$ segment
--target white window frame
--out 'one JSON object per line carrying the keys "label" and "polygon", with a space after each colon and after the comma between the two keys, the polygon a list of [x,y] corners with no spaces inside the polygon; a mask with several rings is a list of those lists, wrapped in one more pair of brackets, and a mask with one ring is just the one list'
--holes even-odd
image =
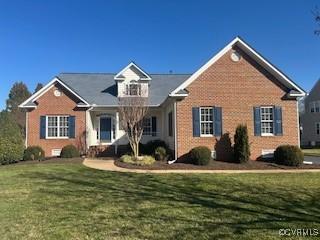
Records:
{"label": "white window frame", "polygon": [[[274,127],[275,121],[274,116],[275,118],[274,111],[274,107],[272,106],[261,106],[260,109],[260,117],[261,131],[260,129],[261,133],[261,136],[274,136],[274,131],[275,131]],[[272,109],[272,116],[273,120],[262,120],[262,109],[267,109],[265,108]],[[273,133],[263,133],[262,128],[263,130],[262,123],[264,122],[268,122],[268,123],[272,122],[272,125]]]}
{"label": "white window frame", "polygon": [[[147,120],[145,119],[148,119],[150,122],[150,132],[147,132],[144,130],[145,128],[144,122],[143,123],[143,131],[142,135],[145,136],[153,136],[153,132],[152,131],[153,127],[152,122],[152,117],[145,117],[143,121]],[[158,134],[156,133],[155,133],[156,135]]]}
{"label": "white window frame", "polygon": [[[213,137],[214,135],[214,120],[213,111],[213,107],[200,107],[199,110],[199,116],[200,132],[200,137]],[[212,121],[202,121],[201,118],[201,110],[204,109],[210,109],[212,112]],[[212,134],[202,134],[202,123],[212,123]]]}
{"label": "white window frame", "polygon": [[[69,139],[69,130],[70,126],[68,124],[68,136],[60,136],[60,117],[67,117],[69,122],[69,118],[70,116],[68,115],[47,115],[46,118],[46,139]],[[57,117],[57,137],[53,136],[48,136],[48,132],[49,126],[48,127],[49,120],[48,122],[49,117]]]}
{"label": "white window frame", "polygon": [[[141,84],[137,82],[130,82],[126,84],[126,95],[129,96],[141,96]],[[131,94],[131,86],[136,86],[137,88],[137,94]]]}
{"label": "white window frame", "polygon": [[[315,133],[316,135],[320,135],[320,122],[316,122],[315,125]],[[317,132],[318,128],[319,126],[319,133]]]}
{"label": "white window frame", "polygon": [[316,101],[311,101],[309,104],[309,112],[311,113],[315,113],[316,111]]}

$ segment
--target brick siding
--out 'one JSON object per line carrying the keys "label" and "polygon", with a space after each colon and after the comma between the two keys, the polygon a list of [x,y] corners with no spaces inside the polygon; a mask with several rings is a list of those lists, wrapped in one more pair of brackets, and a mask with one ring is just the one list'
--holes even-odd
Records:
{"label": "brick siding", "polygon": [[[274,149],[281,144],[298,144],[297,109],[296,100],[281,100],[285,97],[286,91],[271,75],[249,57],[245,53],[241,52],[243,58],[238,62],[233,62],[230,57],[230,50],[203,73],[191,84],[186,88],[189,92],[189,96],[177,103],[177,141],[178,157],[183,158],[194,146],[204,145],[216,150],[218,158],[226,160],[231,159],[230,142],[230,138],[232,142],[236,126],[241,123],[247,124],[249,133],[249,141],[251,145],[251,158],[256,159],[260,157],[262,149]],[[222,119],[223,137],[193,137],[192,118],[192,107],[200,107],[203,106],[217,106],[222,107]],[[268,137],[260,136],[254,136],[253,106],[274,105],[282,107],[283,130],[283,136],[272,136]]]}
{"label": "brick siding", "polygon": [[[27,146],[39,145],[44,149],[46,157],[50,157],[52,149],[60,149],[66,145],[71,144],[76,146],[81,149],[85,149],[84,143],[85,137],[85,109],[76,107],[77,103],[76,102],[77,100],[66,90],[60,85],[56,84],[37,100],[38,105],[36,109],[30,110],[28,113]],[[45,115],[66,115],[75,116],[75,139],[40,139],[40,117]],[[54,90],[59,89],[63,94],[59,97],[54,96]]]}

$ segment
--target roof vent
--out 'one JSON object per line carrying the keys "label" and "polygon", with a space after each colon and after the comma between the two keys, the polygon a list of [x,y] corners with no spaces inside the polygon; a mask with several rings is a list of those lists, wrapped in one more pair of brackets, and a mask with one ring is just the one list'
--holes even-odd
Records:
{"label": "roof vent", "polygon": [[230,56],[230,57],[233,62],[237,62],[241,60],[241,56],[239,52],[234,50],[234,52],[233,50]]}

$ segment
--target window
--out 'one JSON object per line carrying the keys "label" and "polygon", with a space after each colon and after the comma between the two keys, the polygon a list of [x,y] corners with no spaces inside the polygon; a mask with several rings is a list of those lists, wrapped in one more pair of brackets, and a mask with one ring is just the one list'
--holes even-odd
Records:
{"label": "window", "polygon": [[201,108],[200,109],[200,131],[201,135],[213,135],[213,111],[212,107],[203,107]]}
{"label": "window", "polygon": [[173,125],[172,112],[169,112],[168,117],[168,136],[172,137],[173,135]]}
{"label": "window", "polygon": [[318,112],[320,112],[320,101],[313,101],[309,103],[309,108],[311,113]]}
{"label": "window", "polygon": [[263,135],[267,136],[269,135],[273,135],[274,131],[274,118],[273,107],[261,107],[261,133],[262,137]]}
{"label": "window", "polygon": [[317,122],[316,125],[316,134],[319,135],[320,135],[320,122]]}
{"label": "window", "polygon": [[129,83],[131,84],[127,84],[126,87],[126,95],[133,96],[141,95],[141,85],[136,83]]}
{"label": "window", "polygon": [[47,116],[47,137],[50,138],[67,138],[69,135],[69,117],[67,116]]}
{"label": "window", "polygon": [[151,118],[144,118],[143,121],[143,135],[151,135],[152,131],[152,123]]}

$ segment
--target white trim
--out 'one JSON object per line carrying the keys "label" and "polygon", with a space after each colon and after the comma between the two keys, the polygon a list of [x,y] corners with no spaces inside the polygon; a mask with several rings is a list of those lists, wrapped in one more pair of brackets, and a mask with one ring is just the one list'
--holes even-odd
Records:
{"label": "white trim", "polygon": [[[20,103],[19,108],[23,108],[30,107],[32,106],[28,106],[24,104],[26,104],[30,101],[34,102],[35,101],[49,90],[53,87],[56,82],[57,82],[60,84],[70,92],[84,103],[87,105],[85,106],[88,107],[91,105],[89,103],[71,89],[57,77],[55,77],[47,84],[41,89],[26,100],[21,104]],[[85,105],[81,105],[84,107]]]}
{"label": "white trim", "polygon": [[[213,107],[199,107],[199,121],[200,127],[199,125],[200,133],[200,137],[214,137],[214,125]],[[212,113],[212,131],[213,133],[211,134],[202,134],[202,129],[201,124],[202,122],[207,123],[211,123],[211,121],[201,121],[201,109],[211,109]]]}
{"label": "white trim", "polygon": [[[97,140],[98,144],[105,145],[112,145],[117,139],[117,127],[115,122],[117,117],[111,114],[102,114],[100,115],[95,117],[98,119],[98,138]],[[102,141],[100,138],[100,119],[102,118],[110,118],[111,122],[111,126],[110,133],[111,137],[110,141]],[[115,123],[115,137],[113,131],[113,126]]]}
{"label": "white trim", "polygon": [[132,66],[133,66],[146,76],[148,77],[144,78],[139,78],[142,80],[151,80],[151,77],[139,67],[133,62],[130,62],[127,66],[120,71],[114,78],[116,80],[124,80],[123,78],[119,77],[121,75],[128,69]]}
{"label": "white trim", "polygon": [[184,93],[184,94],[171,93],[170,92],[169,97],[187,97],[189,94]]}
{"label": "white trim", "polygon": [[[70,127],[68,123],[68,135],[67,137],[63,136],[64,137],[59,136],[60,134],[60,117],[68,117],[68,121],[70,116],[71,115],[46,115],[46,139],[69,139],[69,129]],[[57,117],[57,137],[49,137],[48,134],[48,117]]]}
{"label": "white trim", "polygon": [[[260,119],[261,127],[260,132],[261,130],[261,136],[275,136],[275,132],[274,134],[275,128],[275,118],[274,120],[275,115],[274,110],[274,106],[260,106]],[[270,109],[271,107],[272,111],[272,116],[273,120],[262,120],[262,109],[266,109],[266,108]],[[272,129],[273,133],[263,133],[262,130],[262,123],[265,122],[270,122],[268,123],[272,122]]]}
{"label": "white trim", "polygon": [[306,93],[282,73],[265,59],[253,49],[238,37],[237,37],[233,40],[226,46],[221,50],[206,63],[198,70],[193,74],[184,82],[174,90],[172,91],[171,95],[175,94],[179,91],[184,89],[188,86],[195,80],[206,70],[219,59],[235,45],[239,43],[239,47],[243,47],[244,49],[249,51],[251,53],[264,64],[277,74],[291,86],[295,88],[295,89],[301,93],[297,94],[292,94],[292,96],[305,96]]}

